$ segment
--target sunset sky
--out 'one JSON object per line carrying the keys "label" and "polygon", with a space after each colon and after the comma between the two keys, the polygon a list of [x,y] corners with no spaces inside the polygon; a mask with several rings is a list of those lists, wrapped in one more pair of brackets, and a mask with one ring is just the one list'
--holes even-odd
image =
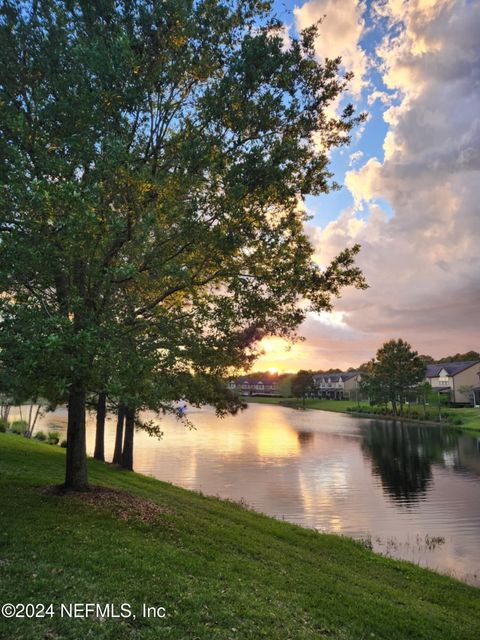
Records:
{"label": "sunset sky", "polygon": [[480,0],[316,0],[296,4],[291,0],[277,0],[276,9],[291,34],[325,16],[317,46],[318,58],[342,56],[345,68],[356,73],[348,99],[370,114],[367,122],[354,133],[350,146],[332,152],[332,167],[337,181],[343,185],[342,191],[306,200],[307,209],[312,218],[307,226],[319,263],[324,265],[343,248],[358,242],[363,246],[358,260],[370,286],[369,291],[345,291],[331,315],[309,317],[299,330],[306,340],[287,351],[281,340],[271,338],[264,343],[266,354],[257,363],[256,369],[296,370],[300,368],[349,367],[370,359],[385,339],[403,337],[421,352],[435,357],[480,348]]}

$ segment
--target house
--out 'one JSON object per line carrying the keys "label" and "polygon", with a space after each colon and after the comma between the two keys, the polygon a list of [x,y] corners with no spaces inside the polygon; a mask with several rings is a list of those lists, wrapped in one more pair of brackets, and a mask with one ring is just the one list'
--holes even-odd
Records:
{"label": "house", "polygon": [[241,377],[236,379],[230,380],[227,384],[228,388],[233,391],[239,391],[242,396],[273,396],[278,395],[278,383],[272,380],[253,380],[246,377]]}
{"label": "house", "polygon": [[314,395],[319,398],[334,399],[340,400],[343,399],[349,399],[356,400],[359,392],[359,385],[361,378],[361,373],[357,371],[326,374],[317,374],[313,376],[315,390]]}
{"label": "house", "polygon": [[480,403],[480,388],[478,387],[480,371],[480,360],[474,361],[452,362],[428,364],[426,371],[426,379],[429,383],[434,391],[448,395],[448,400],[453,404],[470,404],[472,400],[470,389],[475,393],[475,404]]}
{"label": "house", "polygon": [[[476,386],[478,387],[474,387],[473,391],[474,399],[474,406],[476,407],[480,407],[480,386]],[[479,385],[480,383],[480,372],[478,373],[479,379]]]}

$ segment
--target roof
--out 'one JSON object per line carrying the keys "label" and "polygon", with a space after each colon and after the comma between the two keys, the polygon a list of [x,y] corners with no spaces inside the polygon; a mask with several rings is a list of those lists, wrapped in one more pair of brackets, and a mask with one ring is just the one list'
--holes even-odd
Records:
{"label": "roof", "polygon": [[257,385],[270,386],[274,386],[278,384],[278,381],[268,380],[263,380],[261,379],[257,380],[255,379],[253,380],[245,376],[241,376],[235,379],[231,379],[229,382],[234,384],[237,386],[253,386]]}
{"label": "roof", "polygon": [[324,380],[328,379],[332,382],[337,382],[341,381],[344,382],[354,377],[361,372],[355,371],[349,371],[351,372],[332,373],[318,374],[314,375],[314,381],[323,379]]}
{"label": "roof", "polygon": [[359,375],[360,372],[358,371],[352,371],[344,373],[341,374],[343,382],[344,381],[346,381],[358,375]]}
{"label": "roof", "polygon": [[475,365],[480,365],[480,360],[476,360],[474,361],[452,362],[440,363],[428,364],[426,370],[426,377],[429,378],[437,377],[442,369],[446,370],[449,376],[453,376]]}

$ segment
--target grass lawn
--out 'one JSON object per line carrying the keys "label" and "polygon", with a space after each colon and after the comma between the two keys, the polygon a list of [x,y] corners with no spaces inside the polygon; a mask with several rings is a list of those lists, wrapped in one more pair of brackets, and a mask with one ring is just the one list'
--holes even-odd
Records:
{"label": "grass lawn", "polygon": [[[305,404],[306,408],[338,412],[345,412],[348,407],[356,406],[356,402],[348,400],[306,399]],[[260,397],[249,397],[244,399],[249,403],[270,404],[274,404],[287,403],[287,404],[302,406],[302,401],[294,398]],[[368,403],[361,403],[362,406],[368,406]]]}
{"label": "grass lawn", "polygon": [[[463,424],[455,427],[462,430],[471,431],[480,433],[480,408],[466,407],[468,408],[447,408],[443,407],[442,412],[462,419]],[[356,401],[349,400],[307,399],[305,404],[306,408],[337,412],[346,412],[347,408],[357,406]],[[293,405],[303,406],[301,400],[290,398],[249,397],[246,401],[254,403],[271,404],[290,403]],[[368,408],[369,404],[361,401],[360,406]],[[405,416],[408,420],[408,411]]]}
{"label": "grass lawn", "polygon": [[[0,434],[0,602],[53,603],[56,613],[53,618],[0,620],[0,637],[11,640],[148,639],[249,639],[253,640],[352,639],[478,640],[480,636],[480,595],[477,589],[410,564],[381,557],[349,539],[319,533],[260,515],[228,502],[202,496],[144,476],[125,472],[95,461],[89,460],[90,482],[123,491],[106,500],[95,502],[102,494],[88,494],[84,497],[55,495],[42,490],[42,485],[62,482],[65,451],[59,447],[28,441],[20,436]],[[130,603],[137,619],[60,618],[59,603]],[[141,604],[166,607],[165,619],[142,618]]]}
{"label": "grass lawn", "polygon": [[462,408],[448,409],[448,412],[455,416],[459,416],[462,420],[464,424],[459,428],[480,433],[480,408],[470,408]]}
{"label": "grass lawn", "polygon": [[[354,401],[348,400],[306,399],[305,404],[306,408],[338,412],[345,412],[348,407],[354,407],[358,404]],[[248,402],[264,404],[272,404],[289,403],[287,404],[302,406],[302,401],[294,398],[257,397],[249,397],[245,400]],[[361,402],[360,405],[367,407],[368,403]]]}
{"label": "grass lawn", "polygon": [[247,402],[262,404],[278,404],[282,402],[288,401],[292,401],[294,399],[290,398],[278,397],[272,397],[251,396],[243,398]]}

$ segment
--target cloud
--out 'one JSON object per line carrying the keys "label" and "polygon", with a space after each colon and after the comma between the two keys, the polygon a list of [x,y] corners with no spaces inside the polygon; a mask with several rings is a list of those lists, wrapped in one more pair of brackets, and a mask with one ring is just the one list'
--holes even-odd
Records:
{"label": "cloud", "polygon": [[366,84],[365,77],[367,70],[367,57],[359,43],[365,30],[365,23],[363,17],[365,7],[364,3],[357,0],[312,0],[299,7],[295,7],[294,12],[297,29],[301,30],[321,20],[319,35],[315,44],[318,57],[322,59],[326,57],[331,58],[342,57],[342,63],[347,71],[353,72],[355,76],[350,85],[351,92],[358,96]]}
{"label": "cloud", "polygon": [[255,363],[255,369],[264,370],[274,367],[281,371],[304,369],[328,369],[332,367],[348,368],[353,362],[358,363],[365,361],[365,351],[370,352],[376,350],[377,346],[373,339],[366,340],[364,335],[351,329],[346,322],[346,313],[336,311],[331,314],[326,313],[318,314],[310,314],[302,327],[302,336],[306,339],[289,347],[287,342],[279,338],[268,338],[261,342],[265,354]]}
{"label": "cloud", "polygon": [[349,167],[351,167],[355,165],[359,161],[363,158],[364,154],[364,152],[360,150],[353,152],[349,157]]}
{"label": "cloud", "polygon": [[384,91],[374,90],[368,97],[368,105],[370,106],[374,104],[378,99],[382,104],[386,105],[390,105],[394,99],[398,97],[398,95],[396,92],[392,94]]}
{"label": "cloud", "polygon": [[[404,337],[422,351],[438,356],[480,347],[480,110],[480,48],[477,40],[480,29],[480,2],[466,0],[390,0],[380,5],[389,30],[377,50],[383,80],[389,91],[398,92],[398,104],[387,107],[384,117],[388,130],[383,144],[384,159],[370,158],[361,167],[348,171],[345,182],[354,199],[354,206],[313,235],[318,263],[325,264],[345,246],[360,241],[362,250],[358,260],[370,285],[367,292],[347,291],[336,307],[355,336],[363,336],[366,347],[392,337]],[[378,202],[387,202],[393,213],[384,211]],[[332,348],[332,364],[336,354]]]}
{"label": "cloud", "polygon": [[345,184],[352,194],[357,207],[361,207],[364,201],[368,201],[376,195],[378,190],[378,183],[379,173],[382,167],[381,163],[375,158],[371,158],[358,170],[348,172],[345,177]]}

